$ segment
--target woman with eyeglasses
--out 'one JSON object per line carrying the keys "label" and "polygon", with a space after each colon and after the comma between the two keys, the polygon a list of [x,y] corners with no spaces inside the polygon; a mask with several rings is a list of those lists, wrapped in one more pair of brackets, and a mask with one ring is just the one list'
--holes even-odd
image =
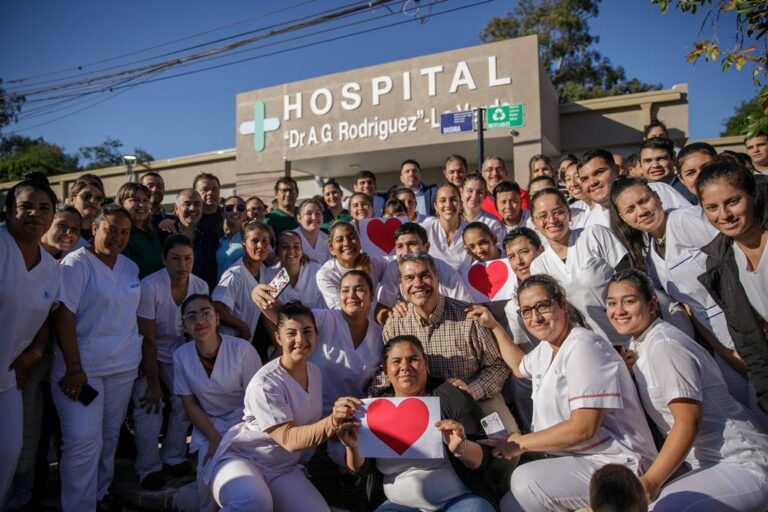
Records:
{"label": "woman with eyeglasses", "polygon": [[201,511],[205,512],[218,510],[208,487],[202,479],[207,464],[216,451],[222,438],[230,428],[242,421],[245,392],[252,378],[261,367],[261,361],[256,351],[248,341],[219,333],[220,320],[211,297],[207,295],[194,294],[187,297],[181,305],[181,316],[185,332],[192,338],[193,342],[181,345],[173,354],[174,376],[174,392],[181,397],[186,414],[193,426],[190,452],[198,452],[197,483]]}
{"label": "woman with eyeglasses", "polygon": [[136,315],[140,297],[140,285],[137,265],[122,254],[130,237],[132,222],[130,214],[117,203],[103,206],[92,222],[93,246],[72,252],[62,260],[63,272],[61,303],[54,313],[59,345],[54,349],[53,366],[51,374],[53,400],[60,417],[63,447],[60,462],[62,511],[94,510],[100,500],[106,506],[112,501],[108,494],[114,471],[114,457],[121,425],[125,417],[141,357],[141,337],[138,331]]}
{"label": "woman with eyeglasses", "polygon": [[250,298],[252,290],[260,283],[268,283],[270,278],[267,274],[265,262],[271,250],[270,233],[266,225],[256,221],[250,221],[241,227],[244,250],[243,256],[225,271],[211,295],[216,305],[216,309],[222,325],[222,332],[251,341],[258,323],[260,312]]}
{"label": "woman with eyeglasses", "polygon": [[[657,458],[640,479],[654,511],[704,510],[763,511],[768,503],[768,435],[760,432],[749,412],[732,397],[716,363],[705,349],[677,328],[659,318],[659,304],[649,277],[640,270],[634,269],[614,274],[608,287],[607,304],[608,315],[618,331],[632,336],[632,346],[637,355],[632,370],[645,410],[665,439]],[[683,464],[687,472],[669,481]]]}
{"label": "woman with eyeglasses", "polygon": [[220,279],[223,273],[231,266],[243,256],[244,252],[241,229],[243,224],[247,220],[246,211],[246,203],[240,196],[230,196],[225,200],[223,209],[224,223],[224,236],[220,239],[216,255],[217,269],[217,278]]}
{"label": "woman with eyeglasses", "polygon": [[[137,315],[139,331],[142,337],[142,372],[134,385],[132,401],[137,453],[135,467],[142,488],[153,490],[159,489],[164,483],[163,470],[166,466],[171,474],[180,473],[189,468],[186,459],[186,437],[189,426],[180,398],[173,391],[173,353],[185,340],[180,307],[186,297],[196,294],[208,294],[208,283],[191,273],[194,260],[193,242],[183,235],[173,234],[166,238],[163,248],[164,268],[148,276],[141,281],[141,295]],[[161,449],[157,446],[164,418],[165,400],[169,401],[170,409],[167,426]]]}
{"label": "woman with eyeglasses", "polygon": [[82,220],[80,213],[73,207],[66,204],[60,203],[55,206],[54,220],[51,226],[41,238],[41,246],[52,256],[57,260],[62,259],[76,245],[80,238],[80,232]]}
{"label": "woman with eyeglasses", "polygon": [[0,509],[5,502],[21,452],[24,431],[32,430],[23,424],[22,390],[28,377],[43,357],[49,338],[48,315],[55,302],[59,299],[61,283],[61,269],[54,259],[40,245],[40,240],[53,222],[56,196],[46,183],[33,180],[23,180],[11,188],[7,196],[5,209],[8,220],[0,229],[0,286],[5,292],[0,299],[0,315],[3,332],[0,348],[0,414],[3,424],[0,446]]}
{"label": "woman with eyeglasses", "polygon": [[369,274],[376,288],[383,275],[386,263],[382,258],[372,257],[362,253],[359,236],[354,226],[349,222],[337,221],[331,227],[329,231],[328,243],[330,252],[333,258],[327,261],[319,270],[316,277],[317,285],[324,298],[327,308],[332,309],[339,309],[339,295],[341,279],[346,273],[353,269],[362,270]]}
{"label": "woman with eyeglasses", "polygon": [[78,248],[88,246],[92,241],[93,237],[91,226],[96,215],[105,199],[103,184],[99,181],[84,176],[75,181],[70,190],[67,198],[66,203],[74,207],[80,214],[82,218],[81,231],[81,239]]}
{"label": "woman with eyeglasses", "polygon": [[324,214],[324,208],[318,199],[312,198],[301,201],[297,209],[297,220],[300,226],[293,230],[300,237],[303,254],[312,261],[321,265],[328,261],[331,257],[327,242],[328,238],[327,234],[321,230]]}
{"label": "woman with eyeglasses", "polygon": [[162,244],[154,229],[152,219],[149,188],[137,183],[126,183],[119,188],[115,201],[129,212],[132,222],[131,235],[123,254],[139,266],[139,278],[142,279],[148,275],[163,268],[162,256],[163,248]]}
{"label": "woman with eyeglasses", "polygon": [[511,490],[501,501],[501,511],[575,510],[589,505],[589,482],[593,473],[605,464],[616,463],[629,467],[636,475],[643,475],[657,454],[633,380],[622,358],[602,336],[572,323],[565,290],[552,276],[531,274],[518,287],[519,313],[531,334],[543,341],[527,354],[515,344],[487,311],[476,306],[469,314],[479,323],[493,330],[504,359],[517,378],[531,378],[533,407],[532,433],[512,434],[505,440],[480,441],[494,447],[495,455],[510,458],[529,452],[544,452],[550,457],[520,465],[511,476]]}
{"label": "woman with eyeglasses", "polygon": [[570,303],[581,313],[591,328],[615,346],[627,346],[628,338],[618,334],[608,320],[604,307],[604,298],[607,281],[626,255],[626,249],[610,230],[601,226],[574,229],[570,228],[570,209],[563,193],[556,189],[548,188],[539,191],[531,197],[531,214],[535,228],[549,243],[543,252],[530,264],[531,274],[549,274],[562,284],[568,294]]}

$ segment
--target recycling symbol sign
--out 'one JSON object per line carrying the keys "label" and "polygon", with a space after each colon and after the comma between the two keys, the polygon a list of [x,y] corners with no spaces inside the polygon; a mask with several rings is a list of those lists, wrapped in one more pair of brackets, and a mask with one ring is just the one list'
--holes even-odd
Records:
{"label": "recycling symbol sign", "polygon": [[514,104],[512,105],[505,105],[489,107],[486,109],[487,115],[486,127],[489,129],[497,129],[515,127],[519,127],[524,125],[524,113],[523,104]]}

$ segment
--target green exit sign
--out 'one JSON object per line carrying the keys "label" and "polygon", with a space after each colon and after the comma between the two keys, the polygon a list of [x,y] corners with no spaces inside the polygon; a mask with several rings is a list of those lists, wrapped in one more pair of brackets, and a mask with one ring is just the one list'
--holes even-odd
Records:
{"label": "green exit sign", "polygon": [[511,105],[505,105],[486,108],[486,127],[489,129],[500,129],[505,128],[520,127],[524,125],[524,111],[523,104],[515,104]]}

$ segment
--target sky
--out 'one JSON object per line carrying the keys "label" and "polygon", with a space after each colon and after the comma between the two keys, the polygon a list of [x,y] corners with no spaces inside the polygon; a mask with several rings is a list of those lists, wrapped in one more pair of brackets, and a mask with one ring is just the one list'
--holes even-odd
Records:
{"label": "sky", "polygon": [[[126,153],[138,147],[150,152],[157,160],[230,148],[235,146],[235,97],[238,93],[367,66],[480,44],[479,34],[490,18],[507,14],[516,2],[497,0],[466,7],[481,0],[437,0],[428,18],[419,20],[413,14],[413,6],[420,3],[423,15],[430,0],[402,0],[406,11],[383,18],[388,12],[382,7],[353,19],[370,21],[323,35],[244,53],[236,58],[253,57],[303,43],[306,47],[201,73],[160,81],[101,95],[47,116],[31,116],[3,130],[7,133],[43,138],[75,154],[79,147],[98,144],[108,136],[122,141]],[[354,0],[284,0],[278,3],[253,0],[134,0],[127,2],[96,0],[30,0],[1,2],[0,17],[0,77],[6,90],[15,88],[10,81],[29,77],[28,83],[74,75],[251,30],[349,4]],[[591,32],[601,38],[595,48],[615,64],[624,66],[628,78],[636,78],[668,88],[684,82],[689,85],[689,124],[691,140],[719,136],[724,121],[741,101],[753,98],[757,92],[749,72],[721,71],[719,64],[698,63],[693,65],[684,61],[692,41],[697,38],[702,18],[672,11],[662,16],[650,0],[604,0],[598,17],[590,21]],[[721,41],[727,42],[733,31],[726,18],[721,25]],[[103,63],[98,62],[152,47],[156,49]],[[320,44],[322,39],[356,32],[361,34]],[[396,26],[373,32],[370,26],[401,23]],[[27,103],[22,112],[33,112],[38,105]],[[467,8],[444,14],[438,12],[461,7]],[[216,63],[235,60],[234,56]]]}

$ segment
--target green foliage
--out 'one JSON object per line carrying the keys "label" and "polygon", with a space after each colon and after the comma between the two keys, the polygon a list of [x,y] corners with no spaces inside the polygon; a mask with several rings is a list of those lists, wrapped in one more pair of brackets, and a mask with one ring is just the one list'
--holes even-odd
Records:
{"label": "green foliage", "polygon": [[61,147],[47,142],[42,138],[33,139],[28,137],[17,135],[0,138],[0,182],[11,181],[20,179],[24,172],[30,170],[37,170],[49,175],[78,171],[78,158],[65,153]]}
{"label": "green foliage", "polygon": [[[81,156],[88,162],[84,168],[86,170],[96,169],[108,167],[124,165],[123,159],[124,151],[122,150],[123,144],[120,140],[107,137],[103,143],[93,146],[86,146],[79,148]],[[142,164],[154,160],[154,157],[146,151],[140,148],[134,148],[133,155],[137,157],[137,163]]]}
{"label": "green foliage", "polygon": [[755,113],[761,113],[761,104],[757,96],[754,99],[742,101],[734,110],[734,114],[724,121],[724,129],[720,135],[723,136],[730,136],[745,135],[751,122],[750,116]]}
{"label": "green foliage", "polygon": [[591,47],[599,42],[599,38],[590,34],[588,20],[598,15],[599,0],[519,0],[513,10],[504,17],[493,17],[479,36],[484,42],[491,42],[534,34],[538,36],[540,57],[543,66],[553,83],[563,104],[579,100],[660,89],[661,84],[647,84],[637,79],[628,79],[622,66],[616,66]]}
{"label": "green foliage", "polygon": [[25,96],[20,96],[8,93],[2,86],[2,79],[0,79],[0,133],[2,133],[2,128],[17,120],[21,107],[25,100]]}

